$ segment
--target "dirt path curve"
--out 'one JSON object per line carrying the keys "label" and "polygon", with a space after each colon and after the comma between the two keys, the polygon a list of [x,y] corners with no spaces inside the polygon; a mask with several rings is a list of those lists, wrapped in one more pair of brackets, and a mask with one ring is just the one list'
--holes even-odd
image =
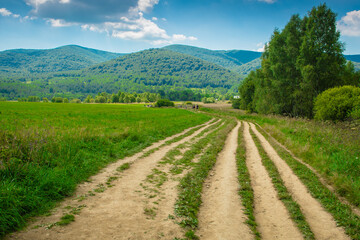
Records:
{"label": "dirt path curve", "polygon": [[285,185],[294,198],[296,202],[300,205],[302,211],[314,234],[317,239],[326,239],[328,240],[333,239],[335,240],[350,239],[342,228],[336,226],[336,223],[331,214],[325,211],[325,210],[318,201],[314,199],[300,180],[293,172],[289,166],[280,157],[274,149],[261,133],[259,133],[254,125],[250,123],[252,129],[256,135],[259,139],[264,149],[276,166],[278,170]]}
{"label": "dirt path curve", "polygon": [[286,240],[291,239],[303,239],[301,234],[291,219],[283,203],[278,199],[276,190],[274,188],[271,180],[265,168],[262,164],[260,155],[250,133],[248,123],[244,122],[244,136],[246,147],[246,159],[251,179],[251,184],[254,191],[255,208],[254,210],[255,218],[258,224],[258,229],[261,234],[263,239],[282,239]]}
{"label": "dirt path curve", "polygon": [[243,212],[240,197],[238,194],[239,183],[237,179],[236,160],[236,154],[238,134],[240,123],[238,122],[237,126],[231,131],[226,140],[224,148],[219,154],[217,161],[210,175],[209,179],[207,179],[205,185],[210,187],[204,189],[202,195],[202,205],[199,212],[199,228],[198,235],[203,239],[210,240],[214,239],[215,240],[224,239],[228,240],[237,239],[255,239],[246,223],[245,225],[246,218]]}
{"label": "dirt path curve", "polygon": [[[130,168],[121,174],[120,178],[112,183],[116,185],[103,192],[87,198],[79,204],[86,206],[81,210],[81,214],[76,216],[75,221],[69,225],[62,227],[58,226],[48,229],[41,227],[36,229],[30,228],[27,230],[10,235],[7,239],[35,239],[39,240],[44,239],[105,239],[158,239],[162,236],[170,237],[178,234],[174,224],[168,221],[169,225],[164,224],[158,228],[164,230],[157,236],[147,236],[146,230],[151,220],[144,213],[144,205],[147,200],[141,192],[142,189],[140,184],[156,165],[159,160],[163,158],[168,151],[189,140],[198,135],[201,131],[215,123],[210,121],[190,135],[184,138],[179,141],[163,147],[146,157],[141,159],[135,160],[145,152],[149,150],[160,146],[167,141],[187,132],[193,128],[188,129],[180,133],[159,142],[139,153],[131,157],[125,159],[127,163],[134,161]],[[114,173],[116,167],[121,165],[125,161],[118,161],[121,163],[112,164],[101,173],[93,177],[91,182],[80,187],[80,192],[86,192],[93,189],[94,185],[101,183]],[[58,221],[62,214],[62,210],[67,204],[74,203],[74,199],[64,202],[57,210],[55,214],[47,218],[42,218],[40,223],[46,223]]]}

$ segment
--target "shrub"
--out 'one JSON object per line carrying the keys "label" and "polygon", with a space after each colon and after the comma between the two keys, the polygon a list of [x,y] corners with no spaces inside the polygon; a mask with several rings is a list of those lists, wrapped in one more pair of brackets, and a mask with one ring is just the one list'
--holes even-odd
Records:
{"label": "shrub", "polygon": [[44,98],[43,96],[42,101],[45,103],[49,102],[49,101],[45,96]]}
{"label": "shrub", "polygon": [[232,102],[232,107],[235,109],[240,109],[241,99],[233,99]]}
{"label": "shrub", "polygon": [[40,98],[36,96],[29,96],[27,100],[29,102],[40,102]]}
{"label": "shrub", "polygon": [[81,100],[76,98],[75,98],[71,100],[70,103],[81,103]]}
{"label": "shrub", "polygon": [[63,103],[69,103],[69,102],[68,98],[64,98],[63,101]]}
{"label": "shrub", "polygon": [[329,89],[319,94],[315,100],[314,111],[315,119],[322,120],[345,120],[346,118],[359,116],[360,102],[360,88],[352,86],[343,86]]}
{"label": "shrub", "polygon": [[204,97],[203,99],[202,97],[202,102],[205,103],[215,103],[216,102],[215,98],[211,97],[208,98]]}
{"label": "shrub", "polygon": [[162,99],[158,100],[155,104],[155,107],[173,107],[175,106],[174,102],[171,101],[167,99]]}
{"label": "shrub", "polygon": [[5,97],[0,97],[0,101],[7,101]]}
{"label": "shrub", "polygon": [[61,97],[53,97],[51,101],[54,103],[63,103],[63,98]]}

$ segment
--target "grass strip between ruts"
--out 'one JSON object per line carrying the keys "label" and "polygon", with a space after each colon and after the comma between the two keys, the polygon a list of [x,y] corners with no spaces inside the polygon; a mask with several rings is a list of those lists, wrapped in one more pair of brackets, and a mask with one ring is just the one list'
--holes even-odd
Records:
{"label": "grass strip between ruts", "polygon": [[244,124],[242,123],[239,129],[238,142],[238,146],[236,154],[237,165],[238,175],[239,185],[240,183],[239,195],[241,196],[241,200],[244,207],[244,213],[248,218],[246,221],[255,236],[255,239],[261,239],[261,235],[257,228],[257,224],[254,215],[254,194],[253,189],[251,185],[251,181],[249,172],[246,163],[246,151],[244,138],[243,134],[244,128]]}

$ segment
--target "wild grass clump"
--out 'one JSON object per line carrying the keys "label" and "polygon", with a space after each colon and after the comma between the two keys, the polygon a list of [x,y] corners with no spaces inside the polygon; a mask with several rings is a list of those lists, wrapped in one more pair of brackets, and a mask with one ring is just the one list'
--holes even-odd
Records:
{"label": "wild grass clump", "polygon": [[46,212],[53,206],[55,202],[73,193],[77,184],[85,180],[113,161],[135,153],[148,146],[153,142],[182,131],[186,128],[197,125],[209,120],[211,118],[204,115],[176,109],[157,109],[145,108],[141,105],[97,105],[0,102],[0,108],[1,114],[0,125],[0,236],[23,226],[28,217]]}

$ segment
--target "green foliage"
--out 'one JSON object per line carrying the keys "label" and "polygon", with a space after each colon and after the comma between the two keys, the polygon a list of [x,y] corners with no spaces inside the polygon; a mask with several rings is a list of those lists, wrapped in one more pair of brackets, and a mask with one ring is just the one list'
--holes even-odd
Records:
{"label": "green foliage", "polygon": [[315,7],[302,19],[297,15],[292,16],[290,20],[282,31],[275,30],[268,45],[266,46],[265,51],[262,57],[261,69],[249,75],[243,82],[239,89],[242,100],[241,108],[248,110],[266,114],[273,113],[294,116],[313,117],[313,105],[315,97],[325,90],[336,86],[349,85],[359,85],[360,81],[360,73],[355,73],[354,66],[350,63],[347,64],[343,54],[343,44],[339,41],[340,33],[336,31],[336,15],[324,3]]}
{"label": "green foliage", "polygon": [[51,102],[56,103],[63,103],[63,98],[61,97],[53,97],[51,101]]}
{"label": "green foliage", "polygon": [[232,101],[232,107],[235,109],[240,109],[241,101],[241,99],[232,99],[231,103]]}
{"label": "green foliage", "polygon": [[48,98],[44,97],[43,96],[42,101],[45,103],[49,102]]}
{"label": "green foliage", "polygon": [[40,98],[36,96],[30,96],[27,98],[27,102],[40,102]]}
{"label": "green foliage", "polygon": [[352,86],[343,86],[329,89],[323,92],[315,98],[314,111],[315,115],[315,119],[322,120],[344,120],[350,117],[356,117],[356,112],[360,107],[360,88]]}
{"label": "green foliage", "polygon": [[[0,122],[0,210],[0,236],[24,225],[27,218],[45,211],[52,207],[56,201],[72,194],[77,184],[84,181],[109,163],[133,154],[150,145],[151,143],[182,131],[186,128],[197,125],[209,120],[210,117],[204,115],[172,108],[147,108],[142,105],[58,104],[44,103],[34,103],[0,102],[1,115]],[[103,190],[107,186],[101,186],[98,191]]]}
{"label": "green foliage", "polygon": [[228,69],[232,70],[261,56],[260,52],[249,51],[243,50],[232,50],[228,51],[218,50],[212,50],[190,46],[182,45],[171,45],[163,48],[168,50],[193,56],[201,59],[218,65]]}
{"label": "green foliage", "polygon": [[214,97],[204,97],[204,99],[203,97],[201,101],[204,103],[215,103],[216,101]]}
{"label": "green foliage", "polygon": [[70,103],[78,103],[78,104],[82,102],[80,101],[82,100],[75,98],[71,100]]}
{"label": "green foliage", "polygon": [[53,49],[43,50],[17,49],[0,52],[0,73],[15,74],[19,74],[25,76],[29,74],[37,73],[52,72],[72,70],[79,70],[103,62],[113,59],[122,55],[122,54],[108,52],[86,48],[74,45],[69,45]]}
{"label": "green foliage", "polygon": [[173,107],[175,106],[174,102],[171,101],[167,99],[160,99],[155,103],[155,107]]}
{"label": "green foliage", "polygon": [[63,216],[62,216],[60,221],[55,224],[61,226],[67,225],[74,221],[75,221],[75,216],[72,214],[67,214]]}

